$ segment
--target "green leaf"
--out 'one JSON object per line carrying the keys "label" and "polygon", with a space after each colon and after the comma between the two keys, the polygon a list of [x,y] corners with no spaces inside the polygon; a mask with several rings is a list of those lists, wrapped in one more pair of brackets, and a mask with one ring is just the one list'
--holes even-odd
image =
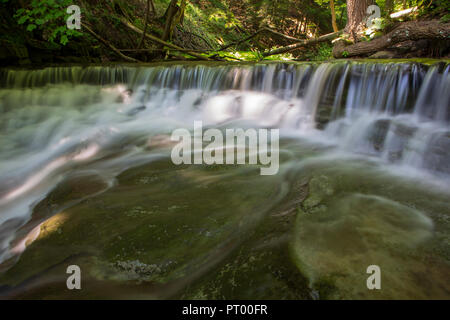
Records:
{"label": "green leaf", "polygon": [[26,30],[31,32],[32,31],[35,29],[36,29],[37,26],[33,24],[29,24],[26,29]]}
{"label": "green leaf", "polygon": [[28,20],[28,16],[22,16],[22,18],[21,16],[17,22],[19,24],[23,24]]}
{"label": "green leaf", "polygon": [[37,25],[41,25],[45,23],[46,21],[44,19],[40,18],[36,19],[35,21]]}
{"label": "green leaf", "polygon": [[67,44],[69,40],[67,36],[68,35],[63,35],[60,40],[60,42],[62,45],[66,45]]}

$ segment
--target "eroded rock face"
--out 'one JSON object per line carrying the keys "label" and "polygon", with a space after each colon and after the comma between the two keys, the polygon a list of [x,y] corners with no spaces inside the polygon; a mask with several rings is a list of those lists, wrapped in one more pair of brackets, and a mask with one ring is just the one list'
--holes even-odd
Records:
{"label": "eroded rock face", "polygon": [[382,151],[384,146],[390,125],[390,120],[388,119],[380,119],[373,123],[372,128],[368,137],[367,136],[368,141],[373,149],[378,152]]}

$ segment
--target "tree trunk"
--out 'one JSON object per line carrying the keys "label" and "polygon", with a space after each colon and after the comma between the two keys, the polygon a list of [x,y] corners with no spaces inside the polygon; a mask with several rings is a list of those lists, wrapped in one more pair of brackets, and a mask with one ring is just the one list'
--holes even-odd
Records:
{"label": "tree trunk", "polygon": [[186,5],[186,0],[182,0],[180,5],[172,21],[172,25],[170,29],[169,39],[171,39],[173,31],[178,24],[182,25],[184,20],[184,13]]}
{"label": "tree trunk", "polygon": [[153,0],[148,1],[150,2],[152,13],[154,15],[156,15],[156,12],[155,7],[153,1]]}
{"label": "tree trunk", "polygon": [[171,33],[171,30],[173,19],[177,11],[178,11],[177,0],[171,0],[165,16],[166,19],[164,31],[162,36],[162,40],[164,41],[168,40]]}
{"label": "tree trunk", "polygon": [[392,13],[393,9],[394,0],[386,0],[385,3],[385,10],[388,16]]}
{"label": "tree trunk", "polygon": [[332,23],[333,31],[336,32],[338,31],[338,29],[336,21],[336,16],[334,0],[330,0],[330,6],[332,19]]}
{"label": "tree trunk", "polygon": [[366,14],[368,6],[373,5],[375,0],[347,0],[347,11],[348,19],[347,24],[345,28],[345,32],[351,35],[355,40],[358,32],[363,28],[362,26],[365,21]]}
{"label": "tree trunk", "polygon": [[333,48],[333,54],[335,58],[362,56],[368,55],[392,46],[398,43],[410,40],[434,39],[435,40],[446,40],[450,38],[450,23],[441,23],[435,20],[433,21],[412,21],[402,23],[392,31],[385,35],[370,41],[359,42],[353,45],[346,46],[342,41],[338,41]]}

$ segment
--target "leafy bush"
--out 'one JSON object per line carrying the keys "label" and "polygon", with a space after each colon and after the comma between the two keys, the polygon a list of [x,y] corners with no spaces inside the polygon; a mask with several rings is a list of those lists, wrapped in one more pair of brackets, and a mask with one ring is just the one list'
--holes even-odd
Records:
{"label": "leafy bush", "polygon": [[332,55],[333,47],[331,44],[327,43],[323,43],[319,46],[315,61],[316,60],[322,61],[324,60],[328,60],[332,58]]}
{"label": "leafy bush", "polygon": [[448,13],[450,10],[450,1],[446,0],[419,0],[421,1],[416,1],[418,2],[419,12],[420,15],[443,16],[442,20],[449,19],[449,14]]}
{"label": "leafy bush", "polygon": [[315,47],[317,48],[312,48],[304,55],[303,59],[311,61],[322,61],[329,60],[333,58],[332,52],[333,48],[333,45],[328,43],[322,43],[319,45]]}
{"label": "leafy bush", "polygon": [[[31,32],[37,29],[42,31],[44,39],[50,42],[54,43],[58,42],[63,45],[67,44],[70,38],[82,35],[79,31],[67,28],[66,21],[70,15],[66,13],[66,9],[73,3],[73,0],[33,0],[28,7],[19,9],[14,16],[18,24],[26,24],[26,30]],[[8,0],[2,0],[5,2]]]}

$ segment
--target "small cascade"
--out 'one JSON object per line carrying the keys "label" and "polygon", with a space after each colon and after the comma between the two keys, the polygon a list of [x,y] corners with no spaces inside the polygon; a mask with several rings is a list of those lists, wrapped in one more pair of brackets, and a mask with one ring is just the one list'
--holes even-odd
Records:
{"label": "small cascade", "polygon": [[[346,63],[302,64],[279,64],[233,65],[210,64],[137,67],[131,66],[91,67],[59,67],[36,70],[0,70],[0,83],[4,89],[0,91],[0,111],[6,112],[1,130],[8,141],[2,148],[9,147],[3,154],[12,159],[18,151],[17,145],[11,144],[11,139],[21,141],[28,151],[42,148],[45,143],[64,136],[70,127],[59,116],[65,118],[75,111],[71,126],[77,127],[77,118],[104,119],[106,125],[112,124],[114,110],[126,115],[135,115],[137,119],[126,118],[119,121],[139,122],[150,116],[167,117],[179,120],[202,120],[214,124],[240,119],[251,120],[259,125],[298,129],[304,131],[325,128],[324,133],[330,135],[342,149],[377,156],[389,162],[401,162],[406,165],[440,171],[448,156],[448,124],[450,120],[450,67],[441,63],[430,67],[412,63]],[[35,125],[44,118],[50,127],[33,131],[33,139],[13,138],[17,128]],[[61,93],[63,87],[69,85],[71,90]],[[17,105],[28,106],[17,110]]]}
{"label": "small cascade", "polygon": [[433,67],[426,75],[421,90],[414,107],[414,114],[419,121],[423,119],[430,120],[444,124],[450,122],[450,96],[449,92],[450,88],[450,68],[448,65],[445,69],[437,67]]}
{"label": "small cascade", "polygon": [[[365,65],[364,68],[369,76],[356,80],[351,75],[354,71],[347,72],[346,77],[350,77],[347,96],[342,97],[345,85],[341,83],[338,89],[338,94],[333,106],[333,121],[329,122],[325,130],[326,134],[336,140],[339,147],[344,150],[378,157],[389,163],[394,163],[407,167],[419,168],[447,178],[450,174],[450,131],[448,114],[450,107],[450,85],[449,66],[436,65],[429,68],[425,74],[421,73],[419,67],[412,65],[406,67],[401,65],[378,77],[373,66]],[[345,105],[345,113],[338,116],[338,110]],[[367,72],[369,67],[372,72]],[[346,98],[346,102],[341,101]]]}

